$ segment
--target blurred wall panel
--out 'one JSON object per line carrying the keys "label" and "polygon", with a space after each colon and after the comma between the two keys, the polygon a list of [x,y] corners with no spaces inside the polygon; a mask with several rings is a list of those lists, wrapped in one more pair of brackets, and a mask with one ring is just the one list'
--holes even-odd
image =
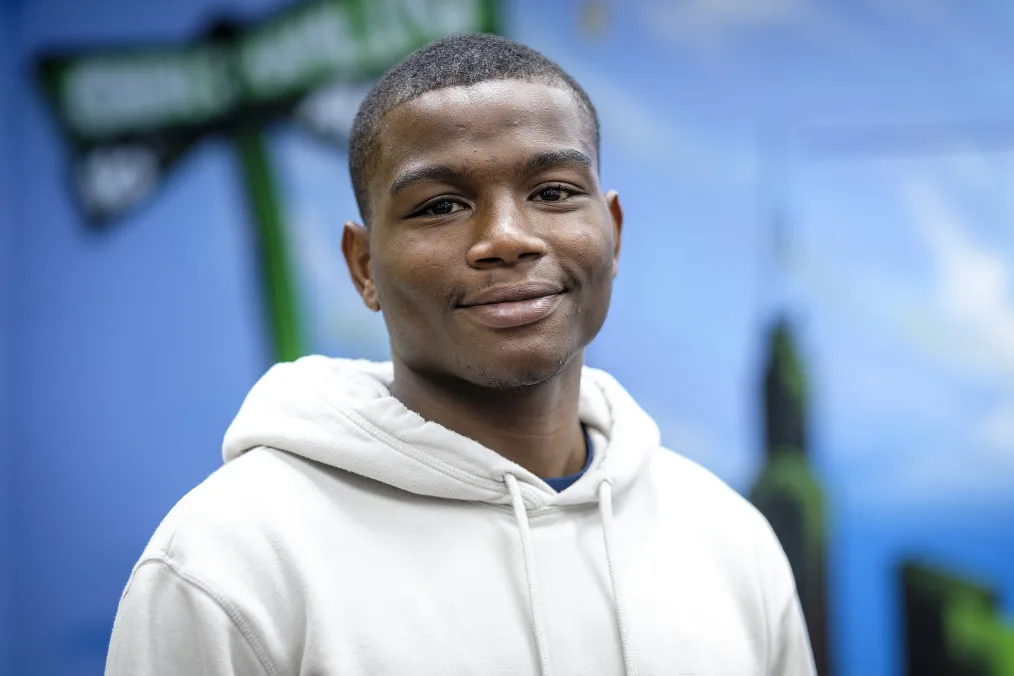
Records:
{"label": "blurred wall panel", "polygon": [[12,172],[13,114],[14,110],[15,46],[17,9],[12,1],[0,1],[0,675],[11,674],[12,618],[11,593],[12,585],[13,509],[12,490],[13,486],[11,437],[12,431],[12,385],[10,375],[12,356],[11,350],[13,290],[12,285],[13,239],[14,211],[13,207]]}
{"label": "blurred wall panel", "polygon": [[[264,370],[267,354],[258,314],[258,288],[250,262],[246,215],[228,149],[213,141],[195,150],[163,185],[158,200],[102,232],[87,228],[70,193],[67,149],[35,87],[26,85],[18,123],[19,228],[17,241],[14,383],[19,413],[12,446],[18,450],[16,465],[16,670],[19,676],[68,676],[101,674],[114,611],[131,567],[161,519],[178,499],[220,465],[221,435],[249,387]],[[45,48],[188,40],[204,25],[208,4],[202,0],[152,4],[113,0],[37,0],[23,6],[22,58],[27,62]],[[238,13],[263,10],[263,2],[232,3]]]}

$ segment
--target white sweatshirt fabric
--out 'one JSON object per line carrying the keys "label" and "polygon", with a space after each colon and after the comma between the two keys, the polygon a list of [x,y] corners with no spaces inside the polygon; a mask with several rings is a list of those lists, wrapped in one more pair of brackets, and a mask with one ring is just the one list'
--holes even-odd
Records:
{"label": "white sweatshirt fabric", "polygon": [[806,676],[816,674],[789,564],[767,522],[750,504],[701,467],[660,447],[658,427],[611,376],[586,366],[582,374],[580,414],[594,445],[594,462],[577,482],[559,494],[535,475],[476,442],[423,419],[390,395],[391,364],[313,357],[273,367],[251,391],[224,439],[225,465],[182,499],[162,522],[135,567],[120,602],[107,659],[106,676],[345,676],[482,674],[561,676]]}

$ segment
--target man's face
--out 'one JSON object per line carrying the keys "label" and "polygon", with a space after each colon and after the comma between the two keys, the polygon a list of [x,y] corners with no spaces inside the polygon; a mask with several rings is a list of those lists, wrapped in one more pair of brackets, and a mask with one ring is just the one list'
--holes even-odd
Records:
{"label": "man's face", "polygon": [[534,386],[556,376],[597,335],[607,314],[616,267],[622,217],[615,192],[604,197],[598,184],[594,136],[573,95],[567,89],[518,81],[493,81],[432,91],[390,111],[381,123],[379,155],[369,182],[371,231],[349,225],[343,244],[352,276],[368,305],[382,308],[390,335],[393,357],[418,372],[464,380],[484,387],[519,388]]}

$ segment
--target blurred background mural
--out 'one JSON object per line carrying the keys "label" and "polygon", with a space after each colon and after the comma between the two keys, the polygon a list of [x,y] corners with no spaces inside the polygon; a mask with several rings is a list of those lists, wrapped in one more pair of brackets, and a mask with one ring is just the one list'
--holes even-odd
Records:
{"label": "blurred background mural", "polygon": [[118,596],[149,535],[176,500],[220,465],[220,438],[247,390],[272,361],[310,352],[384,359],[388,351],[382,319],[365,311],[347,278],[339,247],[342,222],[357,216],[342,149],[351,117],[373,78],[410,49],[445,33],[489,29],[526,43],[554,58],[587,88],[603,119],[602,183],[621,192],[627,216],[623,255],[610,318],[586,360],[615,374],[659,423],[666,445],[710,468],[759,506],[777,530],[795,571],[822,676],[1011,676],[1014,672],[1014,4],[998,0],[542,0],[182,0],[162,4],[116,0],[0,0],[0,654],[0,674],[60,676],[100,675]]}

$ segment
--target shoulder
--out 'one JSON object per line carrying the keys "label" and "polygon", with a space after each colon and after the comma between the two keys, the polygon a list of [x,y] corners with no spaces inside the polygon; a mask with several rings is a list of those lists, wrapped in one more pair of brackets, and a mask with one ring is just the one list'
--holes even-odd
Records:
{"label": "shoulder", "polygon": [[[223,466],[180,500],[161,523],[134,568],[121,597],[108,659],[116,673],[184,673],[200,659],[210,663],[223,658],[235,669],[238,659],[243,673],[279,673],[272,664],[285,664],[287,644],[300,644],[305,601],[294,578],[278,514],[296,491],[312,494],[312,478],[306,462],[282,452],[255,450]],[[223,651],[231,642],[248,646]]]}
{"label": "shoulder", "polygon": [[225,464],[181,499],[166,516],[147,545],[141,561],[158,558],[172,561],[179,569],[217,578],[236,579],[247,573],[258,576],[268,573],[263,567],[279,560],[280,550],[289,539],[279,535],[307,520],[299,517],[324,497],[323,481],[335,481],[312,462],[286,453],[265,448],[253,450]]}
{"label": "shoulder", "polygon": [[663,448],[653,455],[650,472],[650,489],[654,496],[654,503],[667,532],[676,534],[684,545],[693,547],[698,557],[727,581],[741,599],[750,599],[757,614],[768,628],[796,596],[793,573],[780,542],[764,515],[749,501],[704,467],[676,453]]}
{"label": "shoulder", "polygon": [[666,492],[683,501],[688,501],[717,510],[723,515],[746,518],[756,511],[750,503],[715,474],[703,466],[673,451],[661,447],[651,457],[649,473],[653,483],[670,488]]}
{"label": "shoulder", "polygon": [[813,667],[791,566],[777,537],[764,515],[745,498],[704,467],[671,451],[660,449],[653,455],[649,475],[656,508],[667,532],[677,537],[685,555],[689,550],[712,575],[717,575],[740,608],[747,625],[760,631],[768,665],[779,664],[771,673],[814,674]]}
{"label": "shoulder", "polygon": [[690,523],[692,527],[708,534],[708,538],[717,547],[734,551],[740,555],[748,554],[759,555],[777,565],[784,555],[777,539],[767,520],[753,504],[705,467],[677,453],[661,447],[651,458],[649,474],[651,484],[663,513]]}
{"label": "shoulder", "polygon": [[[123,598],[154,570],[169,571],[187,586],[215,599],[265,636],[281,635],[298,627],[308,601],[301,583],[306,552],[319,545],[322,513],[326,509],[328,493],[343,482],[340,472],[284,452],[265,448],[252,450],[222,466],[178,502],[160,524],[132,572]],[[135,604],[151,604],[163,593],[149,586],[135,595]],[[274,646],[279,656],[283,648]]]}

